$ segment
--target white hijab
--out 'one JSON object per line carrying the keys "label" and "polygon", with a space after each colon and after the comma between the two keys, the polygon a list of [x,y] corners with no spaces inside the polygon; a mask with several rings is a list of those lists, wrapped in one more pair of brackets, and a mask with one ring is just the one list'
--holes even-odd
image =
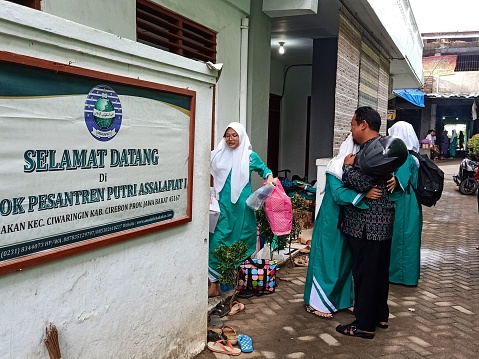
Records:
{"label": "white hijab", "polygon": [[[397,137],[401,139],[406,145],[407,149],[415,152],[419,152],[419,141],[412,125],[404,121],[399,121],[389,128],[388,133],[391,136]],[[415,161],[417,166],[419,166],[418,160],[414,157],[413,157]]]}
{"label": "white hijab", "polygon": [[231,203],[236,203],[243,189],[249,181],[249,169],[250,155],[252,151],[251,143],[244,127],[241,123],[233,122],[228,125],[226,129],[231,128],[237,132],[239,139],[239,146],[233,150],[226,144],[224,136],[216,148],[211,153],[211,173],[214,178],[214,188],[217,197],[223,188],[230,171],[231,173]]}
{"label": "white hijab", "polygon": [[[350,133],[344,142],[340,146],[339,152],[328,164],[326,168],[326,173],[330,174],[342,181],[343,169],[343,164],[345,156],[351,153],[355,154],[359,151],[360,145],[355,144],[351,133]],[[323,188],[320,193],[324,192]]]}

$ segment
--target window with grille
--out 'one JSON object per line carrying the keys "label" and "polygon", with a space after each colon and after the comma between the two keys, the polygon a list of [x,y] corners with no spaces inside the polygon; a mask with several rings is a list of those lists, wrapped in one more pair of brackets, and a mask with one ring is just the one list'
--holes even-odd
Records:
{"label": "window with grille", "polygon": [[457,57],[455,70],[456,72],[467,71],[479,71],[479,55],[458,55]]}
{"label": "window with grille", "polygon": [[39,10],[41,9],[40,5],[40,1],[42,0],[6,0],[20,5],[21,5],[29,7],[35,9]]}
{"label": "window with grille", "polygon": [[137,0],[136,5],[136,9],[137,41],[170,52],[196,60],[216,62],[216,32],[181,16],[147,0]]}

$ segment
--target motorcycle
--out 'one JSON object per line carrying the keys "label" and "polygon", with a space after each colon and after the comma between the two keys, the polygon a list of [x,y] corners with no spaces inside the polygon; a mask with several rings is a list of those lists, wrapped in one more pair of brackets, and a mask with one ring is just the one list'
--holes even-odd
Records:
{"label": "motorcycle", "polygon": [[479,164],[476,157],[466,156],[461,162],[459,166],[459,172],[452,177],[454,181],[459,188],[460,193],[467,195],[471,195],[475,193],[479,186],[478,181],[474,177]]}

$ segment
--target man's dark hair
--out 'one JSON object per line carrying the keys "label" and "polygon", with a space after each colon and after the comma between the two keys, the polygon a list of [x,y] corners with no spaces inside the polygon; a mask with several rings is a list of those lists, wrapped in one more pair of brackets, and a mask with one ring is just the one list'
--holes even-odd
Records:
{"label": "man's dark hair", "polygon": [[364,106],[356,109],[355,113],[356,117],[355,116],[358,126],[361,122],[366,121],[368,125],[371,130],[379,132],[381,124],[381,118],[379,114],[376,110],[369,106]]}
{"label": "man's dark hair", "polygon": [[428,134],[432,134],[430,133],[435,132],[435,130],[434,129],[430,129],[428,132]]}

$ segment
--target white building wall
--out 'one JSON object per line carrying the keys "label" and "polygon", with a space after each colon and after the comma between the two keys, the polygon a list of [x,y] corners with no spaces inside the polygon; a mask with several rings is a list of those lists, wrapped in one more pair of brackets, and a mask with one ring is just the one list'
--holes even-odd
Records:
{"label": "white building wall", "polygon": [[374,11],[379,20],[384,27],[388,35],[393,41],[396,47],[398,48],[420,83],[422,80],[422,55],[423,45],[420,33],[418,28],[410,5],[408,0],[366,0]]}
{"label": "white building wall", "polygon": [[[301,177],[309,174],[304,173],[305,165],[307,120],[307,104],[308,98],[311,94],[312,66],[299,66],[290,68],[286,75],[284,94],[282,101],[281,123],[280,146],[279,169],[291,169],[291,175],[297,174]],[[315,178],[308,178],[309,182]]]}
{"label": "white building wall", "polygon": [[[0,355],[1,359],[44,358],[48,356],[43,340],[46,327],[52,322],[58,327],[62,355],[66,358],[140,358],[189,358],[203,349],[205,341],[207,306],[208,211],[209,163],[212,103],[212,88],[216,75],[202,63],[171,54],[130,40],[5,1],[0,1],[0,36],[1,50],[60,63],[173,86],[196,91],[196,112],[192,222],[156,233],[0,277]],[[127,29],[133,23],[104,15],[103,22],[118,22]],[[58,2],[43,0],[44,5],[57,10]],[[103,7],[108,8],[106,2],[95,2],[96,10]],[[80,12],[75,6],[70,12]],[[112,8],[116,2],[108,1]]]}

